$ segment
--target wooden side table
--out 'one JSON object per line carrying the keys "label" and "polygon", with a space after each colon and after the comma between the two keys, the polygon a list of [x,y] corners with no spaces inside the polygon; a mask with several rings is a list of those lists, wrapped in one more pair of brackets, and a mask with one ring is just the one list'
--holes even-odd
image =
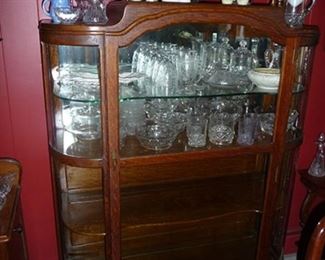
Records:
{"label": "wooden side table", "polygon": [[317,198],[325,199],[325,177],[315,177],[308,174],[308,170],[303,170],[299,172],[302,183],[304,184],[307,189],[307,193],[302,205],[301,209],[300,214],[301,225],[304,226],[308,217],[311,212],[313,204]]}
{"label": "wooden side table", "polygon": [[20,164],[16,160],[4,158],[0,158],[0,176],[8,175],[9,174],[14,173],[14,183],[11,190],[7,196],[6,202],[4,206],[0,211],[0,260],[27,260],[27,251],[25,246],[25,242],[20,207],[20,201],[19,197],[20,193],[20,182],[21,168]]}

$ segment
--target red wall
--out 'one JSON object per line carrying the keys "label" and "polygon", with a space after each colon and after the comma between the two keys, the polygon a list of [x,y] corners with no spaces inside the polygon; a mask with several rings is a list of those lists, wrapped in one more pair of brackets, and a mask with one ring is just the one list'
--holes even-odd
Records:
{"label": "red wall", "polygon": [[[0,0],[0,22],[3,41],[2,40],[3,59],[0,59],[0,99],[1,108],[0,113],[1,122],[0,156],[13,156],[21,162],[23,167],[21,199],[30,260],[57,260],[57,256],[53,206],[51,192],[49,164],[43,96],[41,72],[40,49],[38,34],[38,3],[34,0]],[[6,73],[3,73],[4,67]]]}
{"label": "red wall", "polygon": [[[51,195],[50,172],[49,160],[47,148],[47,142],[41,71],[40,51],[37,25],[40,18],[39,13],[40,0],[0,0],[0,20],[1,32],[3,40],[0,45],[0,156],[12,156],[21,161],[23,167],[22,190],[22,199],[23,213],[28,244],[29,255],[31,260],[58,260],[54,222],[53,204]],[[320,131],[325,129],[324,114],[322,110],[324,106],[322,102],[325,95],[325,88],[322,88],[322,82],[325,82],[324,63],[325,58],[324,49],[325,44],[323,34],[316,54],[306,120],[305,129],[305,137],[298,162],[297,168],[304,168],[308,166],[314,154],[315,148],[313,142]],[[287,241],[287,252],[292,252],[296,250],[293,243],[299,236],[298,213],[305,191],[297,178],[289,226],[289,233]],[[325,1],[318,0],[311,17],[311,23],[320,25],[325,33],[325,22],[322,18],[322,10],[325,10]]]}
{"label": "red wall", "polygon": [[[325,131],[325,105],[324,101],[325,93],[325,88],[324,84],[325,80],[325,35],[324,37],[325,29],[325,20],[324,15],[325,5],[325,1],[319,0],[316,3],[308,20],[310,24],[317,24],[320,28],[321,33],[319,42],[315,54],[311,83],[309,91],[309,98],[307,104],[307,109],[305,117],[304,136],[304,141],[301,147],[297,164],[296,170],[308,168],[315,154],[316,147],[314,143],[321,131]],[[286,244],[286,252],[291,253],[296,251],[296,247],[295,243],[299,238],[300,233],[299,218],[299,213],[301,204],[306,192],[298,177],[295,180],[295,184],[289,222],[287,239]]]}

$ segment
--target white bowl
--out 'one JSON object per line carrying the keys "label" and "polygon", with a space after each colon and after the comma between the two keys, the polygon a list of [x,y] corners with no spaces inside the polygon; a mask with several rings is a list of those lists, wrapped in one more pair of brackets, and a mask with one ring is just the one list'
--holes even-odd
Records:
{"label": "white bowl", "polygon": [[279,89],[278,88],[280,80],[280,69],[270,68],[256,68],[249,71],[248,74],[249,79],[258,87],[262,89],[273,90]]}

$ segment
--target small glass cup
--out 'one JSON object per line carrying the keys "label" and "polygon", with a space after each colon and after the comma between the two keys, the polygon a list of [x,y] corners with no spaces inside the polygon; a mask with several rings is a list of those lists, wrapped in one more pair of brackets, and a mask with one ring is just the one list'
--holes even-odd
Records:
{"label": "small glass cup", "polygon": [[228,113],[215,113],[210,116],[208,133],[209,139],[210,142],[216,145],[228,145],[232,143],[234,138],[235,133],[234,128],[235,122],[233,118],[233,115]]}
{"label": "small glass cup", "polygon": [[187,121],[186,129],[186,133],[188,140],[188,145],[192,147],[198,148],[199,147],[203,147],[206,145],[207,131],[207,119],[203,117],[205,116],[194,115],[190,115]]}
{"label": "small glass cup", "polygon": [[248,113],[239,119],[238,124],[238,130],[237,143],[241,145],[251,145],[254,143],[256,130],[257,126],[257,115],[254,113]]}
{"label": "small glass cup", "polygon": [[138,140],[143,147],[147,149],[156,151],[160,151],[168,149],[172,147],[173,143],[176,138],[177,134],[173,126],[163,123],[157,123],[150,121],[146,121],[143,124],[138,126],[136,130],[136,136]]}

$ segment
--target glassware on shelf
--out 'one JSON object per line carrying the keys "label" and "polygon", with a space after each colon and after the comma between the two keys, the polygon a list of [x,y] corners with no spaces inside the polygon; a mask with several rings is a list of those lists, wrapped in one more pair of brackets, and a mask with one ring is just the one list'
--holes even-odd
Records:
{"label": "glassware on shelf", "polygon": [[73,134],[79,139],[84,140],[95,140],[101,138],[101,125],[100,112],[100,108],[98,103],[79,102],[71,102],[68,108],[69,113],[66,117],[64,122],[66,130],[67,130]]}
{"label": "glassware on shelf", "polygon": [[258,62],[257,57],[255,57],[253,53],[247,48],[247,41],[242,39],[239,43],[239,47],[232,53],[230,63],[230,71],[232,72],[232,76],[235,77],[236,82],[239,82],[236,84],[244,85],[248,85],[249,84],[249,80],[247,76],[248,71],[257,66]]}
{"label": "glassware on shelf", "polygon": [[223,70],[227,70],[229,69],[231,57],[234,51],[234,48],[230,45],[228,37],[222,37],[221,40],[221,42],[219,46],[218,57],[218,63],[219,69]]}
{"label": "glassware on shelf", "polygon": [[52,76],[54,83],[54,94],[59,97],[65,99],[80,101],[95,101],[100,99],[100,86],[98,74],[98,70],[96,65],[82,64],[63,64],[55,67],[51,70]]}
{"label": "glassware on shelf", "polygon": [[179,92],[190,93],[194,91],[192,88],[194,82],[197,78],[199,70],[199,62],[200,58],[198,52],[194,50],[190,49],[183,48],[179,50],[179,55],[177,61],[177,65],[179,69],[179,74],[178,72],[180,83],[179,89],[181,91]]}
{"label": "glassware on shelf", "polygon": [[216,145],[228,145],[232,143],[235,135],[235,130],[234,128],[236,121],[233,120],[233,115],[229,113],[215,113],[211,115],[210,114],[209,120],[208,137],[210,142]]}
{"label": "glassware on shelf", "polygon": [[249,70],[247,75],[250,80],[258,89],[272,91],[277,91],[279,86],[280,80],[280,69],[274,68],[256,68],[251,70]]}
{"label": "glassware on shelf", "polygon": [[72,24],[76,22],[80,17],[81,13],[81,11],[79,8],[69,7],[58,7],[56,8],[55,9],[55,13],[59,22],[59,23],[66,24]]}
{"label": "glassware on shelf", "polygon": [[91,5],[91,2],[88,0],[75,0],[77,7],[81,10],[82,16]]}
{"label": "glassware on shelf", "polygon": [[71,4],[69,0],[43,0],[42,3],[42,9],[45,14],[51,17],[51,18],[54,23],[58,23],[62,22],[61,18],[59,18],[56,12],[56,9],[59,8],[70,8],[71,6]]}
{"label": "glassware on shelf", "polygon": [[196,114],[194,113],[189,115],[187,119],[186,130],[186,134],[188,141],[188,145],[192,147],[203,147],[206,145],[207,133],[207,123],[208,123],[207,119],[204,115],[200,114]]}
{"label": "glassware on shelf", "polygon": [[285,20],[288,26],[296,28],[302,27],[305,17],[308,15],[316,1],[317,0],[288,0],[286,1],[285,12]]}
{"label": "glassware on shelf", "polygon": [[90,4],[88,8],[85,11],[83,15],[83,22],[86,24],[91,24],[89,25],[95,24],[93,25],[100,24],[106,24],[108,20],[107,16],[106,15],[106,9],[104,3],[103,4],[102,0],[88,0]]}
{"label": "glassware on shelf", "polygon": [[239,117],[238,124],[237,143],[241,145],[251,145],[254,143],[256,135],[257,125],[258,121],[257,114],[253,113],[245,113],[240,119]]}
{"label": "glassware on shelf", "polygon": [[282,55],[282,46],[276,43],[272,43],[273,47],[270,47],[266,49],[264,53],[265,67],[270,68],[280,68],[280,66]]}
{"label": "glassware on shelf", "polygon": [[124,131],[126,131],[125,135],[133,136],[135,134],[137,126],[142,123],[145,119],[144,100],[127,100],[120,103],[120,125],[125,127]]}
{"label": "glassware on shelf", "polygon": [[218,47],[217,56],[217,61],[213,64],[209,63],[210,70],[209,74],[210,76],[205,82],[211,87],[228,90],[231,91],[235,90],[244,92],[248,92],[252,89],[252,85],[250,81],[247,76],[248,70],[257,66],[258,60],[254,53],[247,49],[247,41],[243,40],[240,42],[240,46],[236,49],[231,46],[227,37],[222,37],[221,42]]}
{"label": "glassware on shelf", "polygon": [[[273,135],[273,131],[275,118],[275,114],[271,112],[267,112],[269,113],[262,113],[258,114],[261,131],[271,136]],[[289,115],[287,126],[287,131],[295,131],[297,128],[297,124],[299,116],[299,112],[296,110],[292,110]]]}
{"label": "glassware on shelf", "polygon": [[241,103],[236,100],[229,100],[222,98],[221,99],[215,98],[217,99],[212,99],[210,105],[210,111],[212,114],[215,113],[226,113],[230,115],[235,122],[238,119],[243,112],[243,109]]}
{"label": "glassware on shelf", "polygon": [[325,134],[323,133],[321,133],[318,138],[317,142],[317,149],[316,154],[308,170],[308,174],[309,174],[315,177],[324,177],[325,175],[325,157],[324,152],[325,138]]}
{"label": "glassware on shelf", "polygon": [[175,139],[176,139],[177,133],[175,130],[174,126],[165,122],[155,122],[147,120],[142,124],[137,126],[136,132],[136,136],[141,145],[145,148],[151,150],[159,151],[168,149],[172,146]]}

